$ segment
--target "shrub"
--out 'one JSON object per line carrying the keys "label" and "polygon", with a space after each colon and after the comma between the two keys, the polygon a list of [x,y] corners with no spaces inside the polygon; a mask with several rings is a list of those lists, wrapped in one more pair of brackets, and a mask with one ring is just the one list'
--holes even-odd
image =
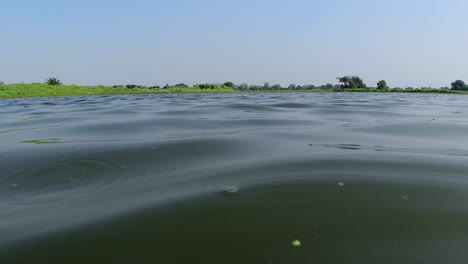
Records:
{"label": "shrub", "polygon": [[199,84],[195,86],[198,87],[200,89],[215,89],[218,87],[214,84],[210,84],[206,83],[207,84]]}
{"label": "shrub", "polygon": [[275,85],[271,85],[269,88],[272,90],[281,90],[282,88],[283,87],[279,84],[273,84]]}
{"label": "shrub", "polygon": [[226,82],[223,84],[225,87],[232,88],[234,87],[234,83],[232,82]]}
{"label": "shrub", "polygon": [[58,78],[54,77],[51,77],[46,80],[46,84],[53,86],[60,85],[62,85],[62,83]]}

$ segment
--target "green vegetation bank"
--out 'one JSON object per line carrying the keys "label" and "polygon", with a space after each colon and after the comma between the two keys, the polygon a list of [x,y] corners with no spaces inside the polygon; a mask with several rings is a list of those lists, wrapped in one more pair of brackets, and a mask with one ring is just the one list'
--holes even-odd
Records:
{"label": "green vegetation bank", "polygon": [[340,84],[328,84],[319,86],[311,85],[298,85],[292,84],[286,87],[276,84],[270,85],[267,81],[262,85],[235,84],[231,82],[226,82],[222,84],[199,84],[191,86],[182,83],[173,85],[167,85],[162,87],[158,86],[123,85],[105,86],[101,85],[97,86],[87,86],[65,85],[57,78],[48,78],[45,83],[17,84],[5,84],[0,81],[0,98],[44,97],[51,96],[69,96],[92,95],[144,94],[196,93],[219,93],[242,92],[394,92],[417,93],[447,93],[468,94],[468,86],[461,79],[451,83],[451,87],[432,88],[428,87],[415,88],[411,87],[401,88],[398,87],[390,88],[385,80],[379,81],[375,87],[368,87],[359,76],[345,76],[337,78]]}

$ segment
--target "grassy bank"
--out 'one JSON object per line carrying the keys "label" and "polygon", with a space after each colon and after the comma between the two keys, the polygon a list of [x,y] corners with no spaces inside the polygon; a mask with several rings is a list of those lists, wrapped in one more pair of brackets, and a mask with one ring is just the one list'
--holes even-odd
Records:
{"label": "grassy bank", "polygon": [[172,87],[161,89],[156,88],[152,89],[148,88],[131,88],[119,87],[115,88],[110,86],[87,86],[65,85],[59,85],[53,86],[45,84],[10,84],[6,85],[0,85],[0,98],[11,98],[34,97],[63,96],[95,95],[108,95],[131,94],[156,94],[179,93],[218,93],[235,92],[235,90],[221,86],[217,86],[209,89],[204,89],[197,87],[182,88]]}
{"label": "grassy bank", "polygon": [[170,87],[162,89],[158,88],[133,88],[102,86],[87,86],[65,85],[51,85],[35,83],[33,84],[0,84],[0,98],[12,98],[35,97],[62,96],[98,95],[140,94],[160,94],[183,93],[219,93],[242,92],[380,92],[427,93],[441,93],[464,94],[468,94],[468,91],[443,90],[429,89],[415,89],[411,90],[399,89],[393,89],[381,90],[373,88],[359,89],[341,89],[337,90],[329,89],[293,90],[289,89],[273,90],[252,90],[238,91],[222,85],[209,85],[208,88],[201,86],[197,86],[184,88],[176,87]]}

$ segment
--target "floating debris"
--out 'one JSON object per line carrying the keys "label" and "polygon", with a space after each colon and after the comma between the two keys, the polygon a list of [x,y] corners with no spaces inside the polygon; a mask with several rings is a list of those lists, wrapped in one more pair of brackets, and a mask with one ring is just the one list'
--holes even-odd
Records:
{"label": "floating debris", "polygon": [[292,246],[296,247],[300,247],[301,245],[302,244],[300,240],[294,240],[291,242]]}
{"label": "floating debris", "polygon": [[338,186],[343,187],[344,185],[344,183],[342,182],[338,182],[337,184]]}
{"label": "floating debris", "polygon": [[467,156],[466,151],[468,150],[460,149],[447,149],[413,148],[403,148],[387,147],[379,145],[369,146],[353,144],[309,144],[309,146],[314,147],[336,148],[343,150],[371,150],[379,152],[395,152],[399,153],[432,154],[442,155],[457,156]]}
{"label": "floating debris", "polygon": [[335,148],[347,150],[359,150],[363,149],[364,146],[359,145],[355,144],[309,144],[309,146],[316,147],[320,147]]}
{"label": "floating debris", "polygon": [[38,144],[53,144],[64,143],[56,139],[38,139],[34,140],[28,140],[20,141],[20,143]]}
{"label": "floating debris", "polygon": [[406,196],[402,195],[401,198],[405,200],[406,200],[410,199]]}
{"label": "floating debris", "polygon": [[238,188],[233,186],[230,186],[228,187],[224,190],[225,194],[232,195],[233,195],[237,194],[239,190]]}
{"label": "floating debris", "polygon": [[23,120],[28,120],[41,118],[40,116],[32,115],[27,115],[22,118],[20,119]]}
{"label": "floating debris", "polygon": [[19,187],[19,184],[15,183],[11,185],[12,188],[16,188],[15,189]]}

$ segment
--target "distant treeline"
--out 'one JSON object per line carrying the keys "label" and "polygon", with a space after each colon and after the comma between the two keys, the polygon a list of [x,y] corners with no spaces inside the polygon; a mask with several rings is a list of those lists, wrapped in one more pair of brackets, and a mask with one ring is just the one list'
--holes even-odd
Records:
{"label": "distant treeline", "polygon": [[[404,88],[398,87],[389,87],[385,80],[381,80],[374,86],[367,86],[359,76],[344,76],[337,78],[339,84],[333,84],[329,83],[324,85],[317,85],[309,84],[301,85],[291,84],[287,86],[283,86],[279,84],[271,84],[266,82],[262,85],[242,83],[240,84],[234,84],[233,82],[196,84],[192,86],[182,83],[171,85],[167,84],[164,86],[146,86],[134,84],[120,85],[114,85],[113,88],[142,89],[182,89],[186,88],[193,89],[209,90],[230,89],[240,91],[305,91],[309,90],[322,91],[387,91],[398,92],[402,91],[407,92],[447,92],[451,90],[460,91],[468,91],[468,86],[463,80],[457,80],[451,83],[450,87],[442,87],[438,88],[428,87],[421,87],[417,88],[409,87]],[[56,76],[46,79],[45,84],[52,86],[62,85],[62,82]],[[4,85],[1,81],[0,85]]]}
{"label": "distant treeline", "polygon": [[131,89],[136,88],[161,89],[178,88],[187,88],[210,89],[229,88],[240,91],[266,91],[303,90],[332,91],[384,91],[431,92],[440,92],[452,90],[464,90],[468,91],[468,86],[462,80],[458,80],[452,83],[450,87],[442,87],[438,88],[428,87],[420,87],[416,88],[412,87],[389,87],[384,79],[380,81],[374,86],[367,86],[359,76],[345,76],[343,77],[338,77],[339,84],[333,84],[329,83],[324,85],[317,85],[309,84],[301,85],[291,84],[287,86],[283,86],[279,84],[271,84],[266,82],[262,85],[242,83],[240,84],[234,84],[233,82],[229,82],[214,84],[207,83],[205,84],[197,84],[191,87],[187,84],[181,83],[173,85],[166,84],[165,86],[142,86],[133,84],[129,85],[114,85],[113,88],[127,88]]}

